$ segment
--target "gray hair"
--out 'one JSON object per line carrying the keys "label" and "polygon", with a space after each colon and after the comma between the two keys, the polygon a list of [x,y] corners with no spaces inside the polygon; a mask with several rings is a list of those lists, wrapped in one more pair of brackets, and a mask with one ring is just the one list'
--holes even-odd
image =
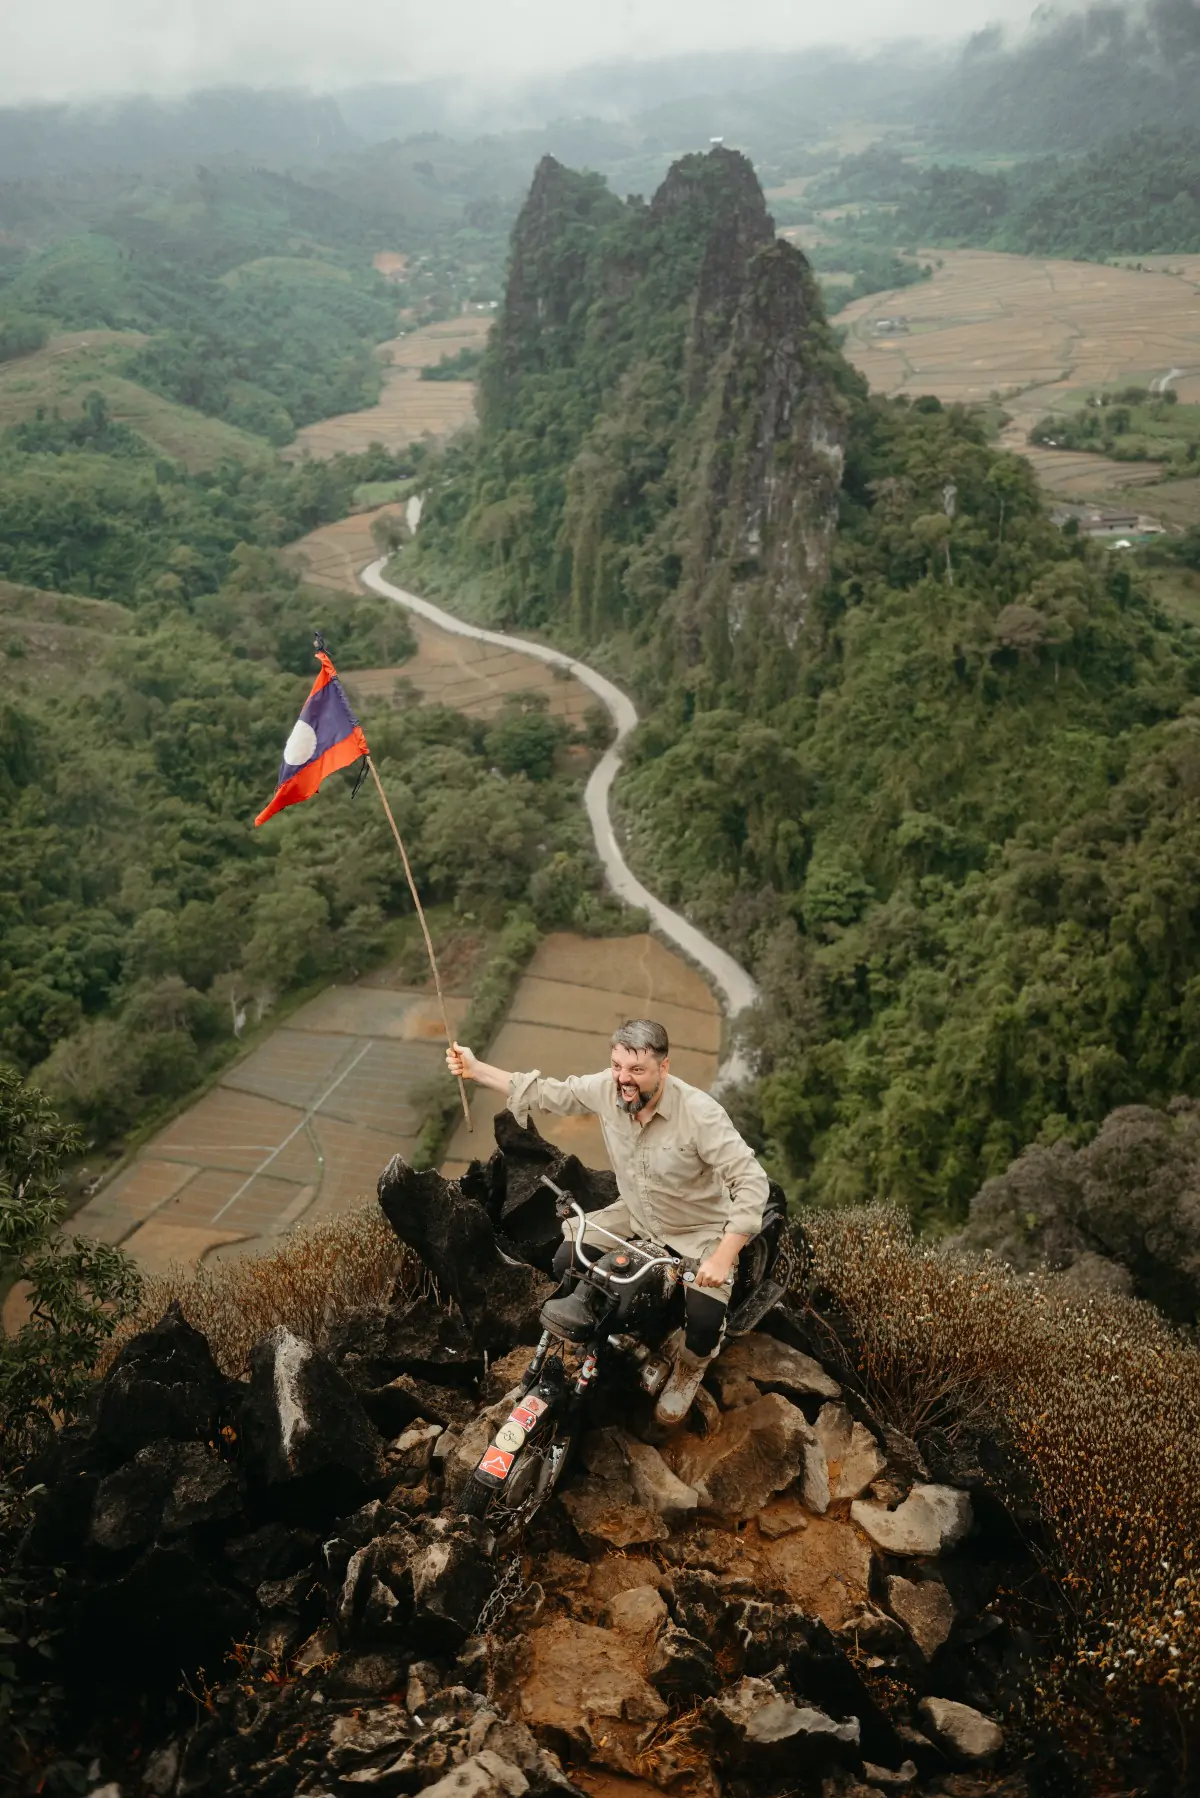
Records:
{"label": "gray hair", "polygon": [[660,1061],[666,1059],[669,1053],[668,1033],[662,1024],[648,1019],[628,1020],[614,1032],[611,1041],[612,1048],[619,1046],[632,1051],[647,1051]]}

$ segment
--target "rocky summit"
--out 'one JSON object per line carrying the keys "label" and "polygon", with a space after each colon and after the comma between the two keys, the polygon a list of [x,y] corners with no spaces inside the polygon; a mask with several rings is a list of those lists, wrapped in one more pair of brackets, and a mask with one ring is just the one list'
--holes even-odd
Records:
{"label": "rocky summit", "polygon": [[[1023,1571],[1020,1543],[978,1467],[930,1469],[917,1444],[882,1427],[866,1405],[813,1352],[804,1312],[785,1303],[721,1353],[684,1428],[658,1436],[627,1395],[599,1401],[564,1486],[517,1543],[456,1512],[456,1495],[509,1407],[528,1357],[540,1274],[502,1260],[496,1225],[523,1212],[535,1261],[551,1228],[533,1197],[542,1170],[596,1205],[609,1183],[505,1119],[497,1154],[458,1183],[392,1163],[380,1184],[384,1206],[460,1302],[440,1304],[407,1288],[343,1321],[321,1347],[279,1327],[254,1348],[247,1380],[229,1380],[177,1306],[121,1350],[98,1389],[88,1420],[61,1431],[41,1471],[48,1490],[26,1553],[63,1571],[54,1603],[70,1644],[72,1685],[97,1715],[138,1719],[136,1740],[118,1728],[92,1770],[105,1798],[432,1793],[439,1798],[524,1798],[524,1794],[742,1794],[1022,1793],[1021,1776],[1005,1773],[1004,1713],[1015,1693],[1024,1645],[999,1596]],[[445,1253],[471,1240],[471,1270],[451,1286]],[[491,1303],[507,1266],[509,1300]]]}

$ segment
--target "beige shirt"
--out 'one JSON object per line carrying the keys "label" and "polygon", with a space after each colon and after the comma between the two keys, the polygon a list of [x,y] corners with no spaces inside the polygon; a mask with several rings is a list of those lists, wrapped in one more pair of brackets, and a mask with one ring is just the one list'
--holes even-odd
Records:
{"label": "beige shirt", "polygon": [[533,1105],[552,1115],[567,1116],[591,1113],[598,1116],[619,1192],[638,1233],[668,1245],[687,1257],[704,1257],[723,1233],[752,1237],[759,1232],[768,1195],[768,1177],[720,1104],[708,1094],[668,1074],[654,1114],[642,1125],[621,1109],[611,1071],[556,1080],[534,1071],[511,1076],[507,1106],[522,1123]]}

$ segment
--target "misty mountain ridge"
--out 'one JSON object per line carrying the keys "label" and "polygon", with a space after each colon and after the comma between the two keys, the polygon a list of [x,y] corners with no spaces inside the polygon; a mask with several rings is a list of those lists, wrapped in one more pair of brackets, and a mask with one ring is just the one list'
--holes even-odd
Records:
{"label": "misty mountain ridge", "polygon": [[34,181],[96,167],[167,170],[205,159],[242,158],[273,168],[314,168],[370,146],[432,133],[461,139],[502,138],[522,162],[522,186],[543,152],[598,169],[620,183],[628,172],[655,186],[670,159],[717,136],[732,138],[758,161],[776,159],[849,123],[917,129],[945,148],[1031,151],[1085,148],[1113,131],[1180,122],[1200,112],[1200,9],[1194,0],[1151,0],[1145,8],[1098,5],[1067,14],[1041,13],[1023,36],[1011,41],[998,29],[978,33],[954,49],[910,40],[861,53],[834,45],[781,54],[755,50],[608,61],[505,86],[454,79],[360,84],[332,92],[226,86],[167,100],[144,95],[74,103],[0,107],[0,170],[7,181]]}

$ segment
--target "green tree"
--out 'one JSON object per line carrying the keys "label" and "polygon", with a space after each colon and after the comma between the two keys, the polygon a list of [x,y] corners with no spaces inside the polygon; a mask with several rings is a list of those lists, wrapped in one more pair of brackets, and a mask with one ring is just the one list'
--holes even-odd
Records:
{"label": "green tree", "polygon": [[59,1233],[68,1211],[61,1183],[62,1160],[78,1146],[75,1133],[57,1119],[43,1095],[11,1070],[0,1065],[0,1282],[6,1290],[19,1281],[27,1292],[28,1320],[13,1334],[0,1338],[0,1469],[18,1465],[52,1428],[55,1420],[72,1415],[84,1395],[104,1344],[138,1298],[141,1278],[126,1254],[111,1245]]}

